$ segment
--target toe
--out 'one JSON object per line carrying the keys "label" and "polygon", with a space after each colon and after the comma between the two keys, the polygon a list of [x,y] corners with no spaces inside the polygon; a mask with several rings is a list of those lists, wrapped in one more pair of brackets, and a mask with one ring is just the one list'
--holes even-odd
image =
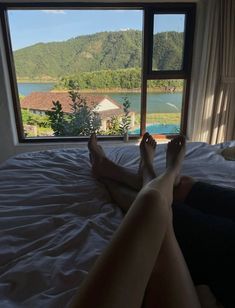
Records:
{"label": "toe", "polygon": [[143,139],[146,140],[150,137],[149,133],[147,132],[143,135]]}
{"label": "toe", "polygon": [[97,144],[97,140],[96,135],[95,133],[92,133],[88,141],[88,148],[90,151],[94,150]]}
{"label": "toe", "polygon": [[148,142],[149,137],[149,133],[147,131],[143,136],[141,142],[141,144],[143,144],[147,142]]}
{"label": "toe", "polygon": [[91,139],[92,141],[96,141],[97,140],[96,135],[97,134],[93,133],[91,135]]}
{"label": "toe", "polygon": [[151,139],[151,143],[152,147],[154,147],[155,141],[152,136]]}

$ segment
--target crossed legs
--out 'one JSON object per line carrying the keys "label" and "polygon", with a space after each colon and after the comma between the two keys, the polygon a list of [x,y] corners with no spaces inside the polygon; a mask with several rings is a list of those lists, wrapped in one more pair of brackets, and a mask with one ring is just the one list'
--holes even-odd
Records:
{"label": "crossed legs", "polygon": [[[116,164],[112,161],[107,158],[101,146],[98,145],[95,134],[91,135],[88,145],[91,154],[93,152],[92,167],[94,176],[104,183],[108,190],[112,198],[123,211],[125,213],[126,213],[135,199],[139,190],[140,190],[142,186],[143,158],[142,159],[141,145],[148,136],[152,140],[153,140],[151,136],[147,133],[143,138],[140,147],[140,160],[139,169],[137,173],[135,173],[131,170],[122,166]],[[183,202],[191,190],[193,185],[195,184],[195,180],[191,177],[187,176],[181,176],[180,181],[178,180],[176,185],[174,187],[174,201],[179,201]],[[150,176],[155,179],[156,174],[153,168],[151,168]],[[155,144],[154,149],[157,148]]]}
{"label": "crossed legs", "polygon": [[[168,164],[166,172],[158,178],[153,178],[154,174],[152,166],[152,160],[155,144],[151,136],[145,135],[141,147],[142,162],[141,171],[143,182],[143,186],[131,206],[107,248],[99,258],[88,276],[79,293],[74,299],[71,307],[100,307],[125,308],[152,307],[177,308],[200,307],[198,299],[192,281],[175,237],[172,225],[172,214],[171,205],[173,198],[173,187],[177,178],[184,155],[185,144],[183,138],[178,138],[172,141],[168,147]],[[92,153],[93,166],[98,158],[97,153],[98,149]]]}
{"label": "crossed legs", "polygon": [[[104,183],[108,190],[112,198],[123,211],[125,213],[128,211],[131,205],[134,201],[143,184],[143,179],[142,175],[143,169],[143,159],[141,159],[138,172],[136,173],[129,169],[122,166],[116,164],[112,161],[107,158],[101,146],[98,145],[95,134],[93,134],[90,139],[88,143],[88,147],[90,151],[90,156],[92,163],[92,169],[94,176]],[[150,175],[152,179],[156,177],[155,171],[151,167]],[[144,144],[144,139],[148,136],[147,133],[140,144]],[[154,150],[156,147],[156,143],[153,146]]]}

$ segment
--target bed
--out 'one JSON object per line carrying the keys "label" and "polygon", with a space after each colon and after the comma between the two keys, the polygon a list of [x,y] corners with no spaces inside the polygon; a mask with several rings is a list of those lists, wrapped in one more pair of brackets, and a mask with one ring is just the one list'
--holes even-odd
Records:
{"label": "bed", "polygon": [[[92,176],[88,152],[85,148],[75,148],[34,152],[21,154],[11,158],[0,166],[0,307],[66,307],[93,265],[97,257],[108,243],[123,217],[121,210],[113,203],[105,186]],[[225,148],[235,146],[235,140],[214,146],[199,142],[187,143],[186,157],[182,169],[182,173],[213,184],[235,188],[235,162],[224,159],[220,152]],[[139,161],[139,147],[132,145],[115,147],[104,147],[107,156],[115,162],[137,171]],[[160,144],[157,148],[154,162],[157,172],[161,173],[165,167],[165,156],[166,144]]]}

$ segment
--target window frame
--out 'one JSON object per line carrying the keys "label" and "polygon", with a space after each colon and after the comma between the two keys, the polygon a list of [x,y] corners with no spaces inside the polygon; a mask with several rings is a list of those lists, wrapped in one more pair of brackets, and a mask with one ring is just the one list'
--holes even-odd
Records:
{"label": "window frame", "polygon": [[[10,31],[7,10],[28,10],[59,9],[87,9],[118,10],[122,9],[139,10],[143,10],[142,49],[141,102],[140,113],[141,117],[140,128],[140,134],[136,135],[130,135],[129,139],[137,139],[145,133],[146,129],[147,93],[147,84],[148,80],[166,79],[185,79],[185,85],[183,91],[183,96],[181,116],[181,122],[180,133],[186,135],[191,74],[194,35],[195,25],[196,3],[147,3],[135,2],[115,3],[109,2],[105,3],[101,2],[80,3],[68,2],[59,2],[55,3],[49,2],[36,2],[32,3],[16,2],[0,3],[0,16],[7,62],[15,116],[15,120],[19,143],[65,142],[84,141],[88,140],[88,136],[50,137],[25,138],[24,133],[19,98],[14,60],[10,36]],[[155,13],[160,14],[185,14],[185,40],[183,56],[183,70],[157,71],[152,71],[152,57],[153,35],[153,19]],[[99,140],[122,140],[123,136],[99,136]],[[170,138],[175,135],[154,135],[156,136]]]}

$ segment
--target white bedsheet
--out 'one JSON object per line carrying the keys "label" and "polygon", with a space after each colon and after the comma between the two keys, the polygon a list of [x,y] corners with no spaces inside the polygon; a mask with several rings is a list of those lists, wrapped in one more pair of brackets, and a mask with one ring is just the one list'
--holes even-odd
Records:
{"label": "white bedsheet", "polygon": [[[65,149],[22,154],[10,159],[0,166],[0,307],[66,307],[72,297],[98,256],[107,244],[123,217],[119,208],[112,202],[108,193],[103,184],[92,177],[87,149]],[[225,160],[220,154],[221,149],[228,146],[235,146],[235,141],[213,146],[203,143],[188,143],[186,156],[181,173],[193,176],[200,180],[223,186],[235,187],[235,162]],[[138,146],[129,146],[115,148],[105,147],[106,155],[119,164],[137,170],[139,162],[139,151]],[[158,145],[154,161],[158,174],[164,170],[166,145]]]}

